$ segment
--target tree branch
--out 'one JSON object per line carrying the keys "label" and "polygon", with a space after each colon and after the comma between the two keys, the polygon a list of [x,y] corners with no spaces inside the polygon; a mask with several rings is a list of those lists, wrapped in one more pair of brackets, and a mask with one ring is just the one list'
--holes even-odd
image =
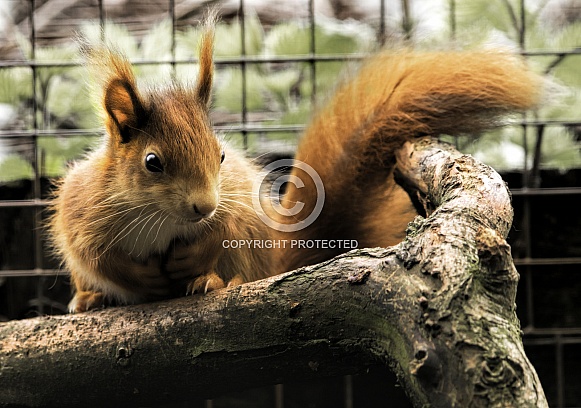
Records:
{"label": "tree branch", "polygon": [[356,250],[324,263],[256,282],[215,292],[208,295],[66,316],[45,317],[0,324],[0,405],[53,406],[153,405],[192,398],[209,398],[231,390],[297,379],[357,372],[377,363],[392,366],[415,406],[450,407],[547,407],[546,400],[536,373],[524,353],[515,308],[517,276],[505,238],[513,218],[508,191],[499,176],[488,167],[428,138],[404,148],[398,158],[400,176],[418,193],[426,208],[427,218],[419,217],[409,225],[406,241],[392,248]]}

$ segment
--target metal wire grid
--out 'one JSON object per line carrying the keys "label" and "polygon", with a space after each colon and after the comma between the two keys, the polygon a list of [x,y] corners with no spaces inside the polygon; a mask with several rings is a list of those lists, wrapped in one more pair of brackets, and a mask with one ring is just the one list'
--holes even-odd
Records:
{"label": "metal wire grid", "polygon": [[[555,406],[565,407],[565,374],[563,348],[567,345],[581,346],[581,327],[565,329],[544,329],[535,326],[533,281],[534,277],[533,267],[541,265],[581,265],[581,257],[535,258],[531,243],[531,200],[538,196],[545,195],[554,197],[580,195],[581,187],[550,189],[538,188],[540,146],[543,141],[543,130],[549,126],[581,126],[580,119],[542,121],[525,119],[521,123],[526,158],[533,156],[532,166],[525,160],[522,176],[522,188],[512,190],[513,196],[523,198],[522,224],[524,241],[524,256],[514,259],[526,285],[519,289],[525,291],[527,325],[524,329],[524,342],[526,347],[548,346],[554,349],[555,390]],[[43,130],[39,128],[37,116],[38,105],[37,81],[39,68],[54,67],[73,67],[78,64],[67,61],[44,62],[36,60],[35,0],[23,0],[29,3],[29,19],[31,51],[31,59],[26,61],[0,61],[0,68],[27,67],[32,71],[32,131],[0,131],[0,139],[16,139],[26,137],[32,140],[34,159],[32,163],[34,174],[32,193],[34,198],[27,200],[0,200],[0,211],[9,208],[29,208],[33,211],[35,227],[33,231],[34,247],[34,268],[19,270],[0,270],[0,278],[9,278],[39,276],[54,276],[63,272],[43,266],[43,246],[41,232],[42,211],[48,202],[42,198],[38,141],[39,137],[72,137],[82,135],[100,135],[100,129]],[[312,103],[316,98],[316,62],[359,60],[365,56],[360,54],[344,55],[316,55],[314,0],[308,0],[308,17],[311,36],[308,55],[288,57],[247,56],[246,47],[245,0],[239,0],[238,13],[240,24],[241,57],[215,60],[217,66],[239,66],[242,75],[240,123],[224,127],[217,127],[217,131],[224,130],[241,133],[243,140],[243,146],[247,147],[248,134],[252,132],[302,132],[304,125],[277,126],[249,123],[247,104],[247,67],[252,64],[304,62],[309,64],[312,88]],[[555,65],[567,55],[581,55],[581,48],[564,51],[526,51],[525,36],[527,27],[524,13],[526,0],[520,0],[519,43],[522,55],[527,57],[548,56],[555,57]],[[168,12],[171,19],[171,65],[196,63],[195,59],[178,60],[175,53],[177,27],[175,9],[175,0],[168,0]],[[386,20],[385,0],[378,0],[380,14],[377,42],[385,42]],[[450,11],[449,18],[452,40],[456,38],[456,0],[449,0]],[[406,0],[402,0],[403,15],[401,24],[406,34],[410,32],[409,10],[404,7],[409,4]],[[105,13],[104,0],[96,0],[101,26],[105,25]],[[526,144],[528,132],[536,134],[536,144],[533,149]],[[168,61],[147,60],[135,62],[143,65],[167,64]],[[281,389],[277,389],[277,407],[282,407]],[[39,313],[43,312],[42,306],[39,306]]]}

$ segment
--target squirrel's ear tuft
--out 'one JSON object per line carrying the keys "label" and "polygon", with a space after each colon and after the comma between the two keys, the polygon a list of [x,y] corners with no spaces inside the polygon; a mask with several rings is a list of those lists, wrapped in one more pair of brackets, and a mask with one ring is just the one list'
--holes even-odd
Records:
{"label": "squirrel's ear tuft", "polygon": [[110,137],[117,139],[122,143],[129,142],[133,133],[131,129],[140,127],[146,119],[145,106],[142,99],[139,95],[131,65],[125,56],[106,43],[90,44],[87,40],[79,38],[80,52],[84,55],[89,73],[92,77],[91,86],[92,95],[95,99],[100,101],[99,108],[103,114],[103,118]]}
{"label": "squirrel's ear tuft", "polygon": [[213,78],[213,59],[214,37],[216,18],[216,12],[212,11],[206,18],[204,25],[200,43],[199,58],[200,67],[196,90],[197,95],[201,103],[207,106],[211,103],[211,97]]}
{"label": "squirrel's ear tuft", "polygon": [[108,129],[111,135],[118,133],[122,143],[126,143],[130,141],[131,137],[131,130],[139,128],[144,119],[145,113],[143,105],[132,80],[127,78],[115,78],[110,81],[105,90],[104,99],[104,107],[110,119],[107,124]]}

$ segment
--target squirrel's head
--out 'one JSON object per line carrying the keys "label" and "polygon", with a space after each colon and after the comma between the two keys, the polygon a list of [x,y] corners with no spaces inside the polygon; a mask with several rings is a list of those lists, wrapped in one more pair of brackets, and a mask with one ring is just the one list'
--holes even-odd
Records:
{"label": "squirrel's head", "polygon": [[201,41],[199,78],[195,87],[191,90],[175,84],[162,89],[156,89],[141,93],[138,89],[130,64],[125,58],[109,50],[102,50],[90,59],[100,58],[99,64],[109,72],[103,83],[102,103],[104,110],[108,141],[106,151],[113,170],[110,181],[134,195],[135,202],[151,202],[158,208],[181,222],[196,221],[210,217],[215,213],[219,202],[219,176],[221,164],[224,159],[224,151],[210,124],[208,112],[210,102],[213,72],[212,52],[213,48],[213,29],[208,24]]}

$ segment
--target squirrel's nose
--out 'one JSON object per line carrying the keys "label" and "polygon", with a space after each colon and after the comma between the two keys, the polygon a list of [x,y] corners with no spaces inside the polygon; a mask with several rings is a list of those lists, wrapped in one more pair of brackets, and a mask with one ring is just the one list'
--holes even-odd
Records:
{"label": "squirrel's nose", "polygon": [[216,210],[216,206],[212,204],[207,204],[197,203],[193,205],[193,209],[196,214],[204,218],[208,218],[212,216]]}

